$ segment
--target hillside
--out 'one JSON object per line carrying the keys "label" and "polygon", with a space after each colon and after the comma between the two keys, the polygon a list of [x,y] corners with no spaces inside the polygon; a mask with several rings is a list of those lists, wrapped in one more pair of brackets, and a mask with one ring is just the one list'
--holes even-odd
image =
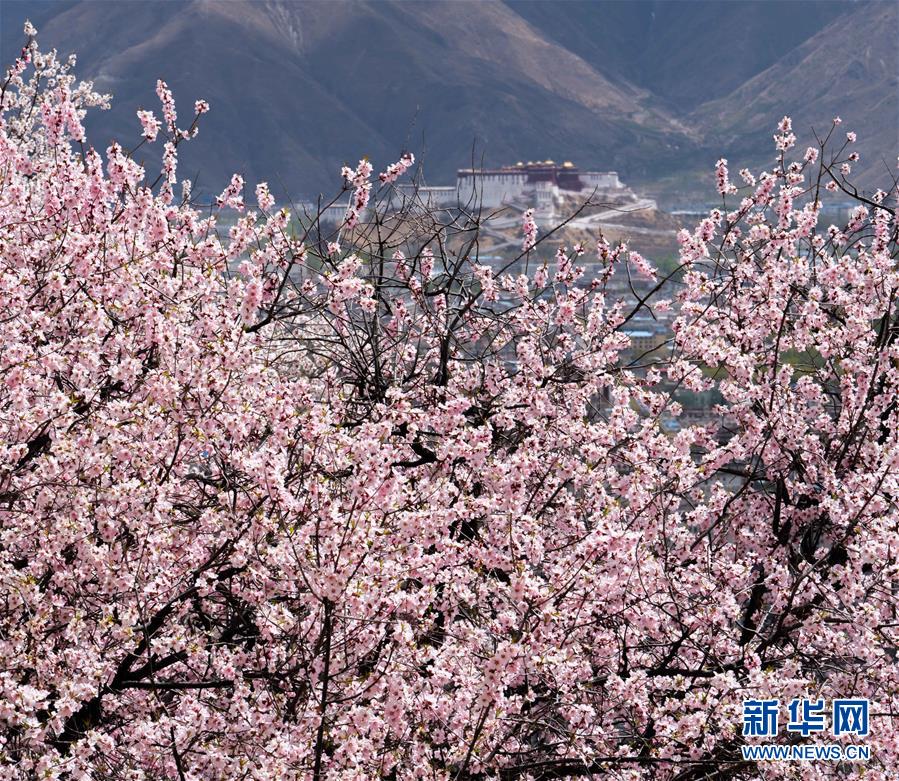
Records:
{"label": "hillside", "polygon": [[507,4],[538,29],[603,72],[615,78],[626,79],[649,91],[657,100],[675,113],[687,112],[707,101],[725,97],[852,8],[840,0],[791,0],[787,2],[766,2],[762,0],[689,0],[681,3],[668,0],[639,0],[630,3],[617,0],[569,0],[559,3],[507,0]]}
{"label": "hillside", "polygon": [[724,149],[738,160],[767,161],[772,123],[791,109],[806,125],[836,106],[872,149],[897,148],[897,8],[894,3],[836,2],[595,2],[323,2],[187,0],[183,2],[32,1],[6,0],[0,6],[2,58],[9,61],[21,44],[21,23],[29,16],[39,28],[42,45],[79,53],[79,71],[116,96],[111,112],[93,117],[89,128],[99,143],[137,138],[136,108],[155,107],[154,80],[166,78],[185,112],[198,96],[212,104],[198,143],[184,153],[182,171],[198,174],[201,189],[217,191],[233,170],[242,171],[250,182],[267,178],[274,189],[297,198],[334,190],[340,165],[368,154],[378,166],[394,159],[404,147],[416,150],[430,182],[449,181],[457,167],[472,163],[502,164],[520,159],[575,159],[582,167],[618,169],[626,181],[654,190],[693,190]]}
{"label": "hillside", "polygon": [[860,181],[869,188],[881,185],[889,172],[894,170],[899,146],[899,63],[897,55],[899,4],[879,3],[836,20],[783,58],[727,96],[704,104],[691,114],[690,123],[711,129],[707,137],[732,158],[758,157],[756,138],[766,138],[771,125],[788,105],[799,141],[813,141],[812,129],[826,135],[833,117],[839,115],[843,120],[841,131],[857,130],[859,138],[856,150],[861,154]]}

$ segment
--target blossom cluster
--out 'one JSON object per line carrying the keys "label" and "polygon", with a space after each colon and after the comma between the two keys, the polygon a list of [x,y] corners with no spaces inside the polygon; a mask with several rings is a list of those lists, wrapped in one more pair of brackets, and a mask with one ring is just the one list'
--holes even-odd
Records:
{"label": "blossom cluster", "polygon": [[[886,781],[899,773],[896,589],[899,476],[899,326],[895,192],[859,195],[847,220],[824,225],[824,182],[846,189],[841,152],[787,160],[795,141],[788,120],[778,129],[778,167],[729,179],[722,160],[716,172],[722,205],[681,235],[678,275],[668,289],[644,256],[598,237],[595,260],[582,246],[559,247],[545,259],[531,211],[523,215],[524,253],[537,267],[519,272],[480,262],[470,224],[416,212],[388,231],[371,205],[371,163],[342,171],[352,195],[346,237],[298,232],[263,184],[255,188],[258,211],[243,204],[243,179],[236,174],[217,202],[240,215],[228,232],[211,216],[172,198],[179,144],[195,134],[177,131],[174,97],[160,81],[163,123],[142,111],[134,131],[170,142],[158,180],[116,144],[97,152],[83,131],[83,113],[107,101],[32,43],[7,76],[0,113],[0,772],[5,779],[419,779],[467,781],[575,777],[664,780],[745,775],[739,730],[742,700],[868,698],[873,702],[867,779]],[[654,364],[629,358],[629,323],[646,311],[674,310],[673,337]],[[718,394],[722,424],[662,425],[681,414],[681,392]],[[608,281],[629,262],[647,281],[645,298],[617,297]],[[765,769],[767,778],[836,778],[841,769],[783,764]]]}

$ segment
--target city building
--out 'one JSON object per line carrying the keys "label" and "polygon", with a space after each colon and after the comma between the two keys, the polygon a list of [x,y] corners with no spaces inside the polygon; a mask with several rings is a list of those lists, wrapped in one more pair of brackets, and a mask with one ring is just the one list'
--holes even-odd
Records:
{"label": "city building", "polygon": [[446,207],[459,206],[493,208],[514,203],[530,206],[542,213],[551,213],[556,205],[567,195],[585,197],[595,193],[605,195],[623,195],[630,192],[620,181],[616,172],[581,171],[569,161],[558,164],[551,160],[519,162],[515,165],[492,169],[458,169],[455,186],[434,187],[405,183],[397,185],[395,199],[397,203],[416,197],[428,205]]}

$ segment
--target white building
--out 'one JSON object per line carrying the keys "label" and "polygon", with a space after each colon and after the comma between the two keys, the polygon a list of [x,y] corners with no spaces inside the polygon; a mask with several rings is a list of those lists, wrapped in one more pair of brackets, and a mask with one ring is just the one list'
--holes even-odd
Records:
{"label": "white building", "polygon": [[606,194],[619,194],[625,190],[616,172],[581,172],[573,163],[566,161],[560,165],[551,160],[521,163],[497,169],[460,169],[457,174],[457,189],[460,201],[465,202],[472,200],[487,208],[493,208],[515,201],[528,202],[543,211],[550,210],[566,194],[585,197],[597,191]]}
{"label": "white building", "polygon": [[551,160],[516,164],[496,169],[458,169],[455,186],[427,186],[410,183],[396,184],[391,206],[398,208],[404,203],[418,202],[431,207],[495,208],[515,202],[535,207],[539,212],[550,213],[565,194],[587,197],[595,193],[614,196],[623,194],[627,190],[621,183],[616,172],[581,171],[569,161],[560,165]]}

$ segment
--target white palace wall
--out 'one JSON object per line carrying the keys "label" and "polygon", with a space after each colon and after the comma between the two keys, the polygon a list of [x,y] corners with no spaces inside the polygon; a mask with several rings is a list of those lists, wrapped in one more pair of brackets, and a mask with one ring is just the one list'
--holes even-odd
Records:
{"label": "white palace wall", "polygon": [[494,208],[519,198],[523,195],[527,178],[527,174],[511,173],[478,173],[474,175],[460,175],[457,179],[458,196],[461,203],[465,204],[471,201],[472,205],[478,203],[487,208]]}

